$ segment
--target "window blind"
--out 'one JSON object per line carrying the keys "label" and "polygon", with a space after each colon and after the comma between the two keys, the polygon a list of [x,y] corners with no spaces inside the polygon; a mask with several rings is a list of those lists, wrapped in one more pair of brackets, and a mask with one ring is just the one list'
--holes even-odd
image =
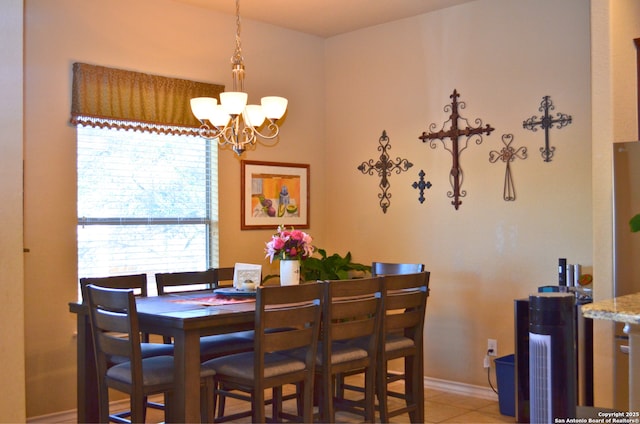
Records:
{"label": "window blind", "polygon": [[86,127],[79,125],[77,129],[78,140],[77,155],[78,185],[78,255],[79,277],[99,277],[144,272],[149,274],[149,293],[155,293],[154,273],[202,270],[218,265],[217,151],[217,146],[199,137],[102,128]]}

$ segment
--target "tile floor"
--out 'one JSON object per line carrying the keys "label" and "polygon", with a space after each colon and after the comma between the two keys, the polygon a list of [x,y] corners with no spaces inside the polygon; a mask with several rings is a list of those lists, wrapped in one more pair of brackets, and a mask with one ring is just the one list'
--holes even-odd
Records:
{"label": "tile floor", "polygon": [[[467,423],[471,424],[482,423],[515,423],[515,417],[500,415],[498,401],[489,400],[430,389],[425,389],[425,423]],[[362,422],[361,417],[356,415],[344,412],[337,412],[336,417],[336,423],[353,423]],[[244,402],[228,399],[226,412],[230,413],[244,409],[248,405]],[[150,409],[147,422],[160,422],[164,419],[163,412]],[[409,418],[407,413],[390,419],[391,423],[409,423]],[[285,409],[294,408],[293,400],[285,403]],[[251,423],[250,417],[233,422],[242,423]],[[266,413],[271,413],[269,408]]]}

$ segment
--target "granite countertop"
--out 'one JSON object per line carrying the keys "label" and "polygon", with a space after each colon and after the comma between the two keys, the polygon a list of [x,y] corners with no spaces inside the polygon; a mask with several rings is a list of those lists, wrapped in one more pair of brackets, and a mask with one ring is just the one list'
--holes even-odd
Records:
{"label": "granite countertop", "polygon": [[601,319],[632,324],[640,324],[640,292],[632,294],[586,304],[582,306],[583,315],[588,318],[597,319]]}

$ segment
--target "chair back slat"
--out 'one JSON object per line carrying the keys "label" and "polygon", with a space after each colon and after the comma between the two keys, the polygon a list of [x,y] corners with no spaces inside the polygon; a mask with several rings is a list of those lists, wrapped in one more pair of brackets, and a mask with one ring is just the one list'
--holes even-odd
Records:
{"label": "chair back slat", "polygon": [[410,312],[405,312],[394,314],[388,314],[385,318],[385,327],[388,332],[393,332],[402,329],[413,328],[419,326],[423,320],[423,316],[422,309],[418,309]]}
{"label": "chair back slat", "polygon": [[80,285],[84,295],[84,287],[90,284],[102,287],[117,289],[133,289],[136,296],[148,297],[147,280],[147,274],[131,274],[129,275],[112,276],[102,277],[86,277],[80,278]]}
{"label": "chair back slat", "polygon": [[375,333],[377,329],[377,325],[374,319],[367,319],[363,320],[339,322],[334,323],[332,333],[333,341],[349,340],[365,336],[368,336]]}
{"label": "chair back slat", "polygon": [[[168,273],[156,273],[155,276],[158,293],[160,295],[170,292],[189,291],[208,289],[212,289],[217,287],[217,279],[215,269],[209,269],[205,271],[191,271]],[[196,288],[190,287],[188,286],[201,286]],[[170,287],[172,289],[166,289]]]}
{"label": "chair back slat", "polygon": [[426,294],[429,293],[425,287],[414,290],[410,289],[398,290],[393,290],[387,289],[394,296],[387,296],[387,301],[385,306],[387,310],[402,309],[410,309],[421,306],[421,296],[416,296],[416,291],[420,291]]}
{"label": "chair back slat", "polygon": [[[280,331],[282,327],[275,329],[278,331],[268,332],[264,334],[263,348],[265,352],[275,352],[302,347],[306,347],[309,345],[308,341],[313,334],[314,329],[312,327],[298,328],[289,327],[286,331]],[[299,319],[304,322],[309,322],[313,320],[316,312],[311,308],[307,308],[307,313],[299,315]]]}
{"label": "chair back slat", "polygon": [[422,272],[425,270],[425,265],[416,263],[400,263],[378,262],[373,262],[372,265],[371,272],[373,276],[385,275],[404,274],[410,274]]}

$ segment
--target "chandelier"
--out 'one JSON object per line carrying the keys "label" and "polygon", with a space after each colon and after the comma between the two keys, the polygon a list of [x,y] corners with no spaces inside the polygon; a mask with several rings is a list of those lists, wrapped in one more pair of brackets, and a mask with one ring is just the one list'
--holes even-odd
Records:
{"label": "chandelier", "polygon": [[[236,26],[235,51],[231,59],[233,83],[233,91],[224,92],[220,93],[220,105],[216,98],[206,97],[191,98],[191,111],[202,124],[198,132],[201,137],[211,140],[215,138],[220,146],[230,145],[232,150],[239,156],[250,146],[255,146],[258,137],[270,140],[278,136],[279,128],[275,122],[284,115],[288,102],[286,98],[274,96],[269,96],[261,98],[261,105],[247,105],[248,95],[244,90],[244,76],[245,70],[241,48],[239,0],[236,0]],[[265,134],[260,132],[260,127],[269,131]]]}

